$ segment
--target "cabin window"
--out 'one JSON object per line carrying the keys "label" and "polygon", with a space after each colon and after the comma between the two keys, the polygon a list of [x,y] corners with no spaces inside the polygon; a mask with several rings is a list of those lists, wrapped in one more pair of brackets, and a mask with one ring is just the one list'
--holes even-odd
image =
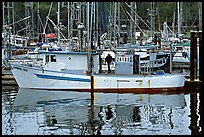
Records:
{"label": "cabin window", "polygon": [[177,47],[177,50],[183,50],[183,48],[181,47]]}
{"label": "cabin window", "polygon": [[56,56],[55,55],[51,55],[51,62],[56,62]]}
{"label": "cabin window", "polygon": [[46,55],[46,62],[49,62],[49,55]]}

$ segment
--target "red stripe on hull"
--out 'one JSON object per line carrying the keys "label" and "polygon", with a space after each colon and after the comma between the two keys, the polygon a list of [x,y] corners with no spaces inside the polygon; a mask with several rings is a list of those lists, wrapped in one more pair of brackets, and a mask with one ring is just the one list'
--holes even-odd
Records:
{"label": "red stripe on hull", "polygon": [[53,90],[68,91],[85,92],[94,92],[111,93],[127,93],[144,94],[178,94],[183,93],[185,89],[183,88],[185,87],[175,87],[173,88],[125,88],[109,89],[91,89],[93,90],[89,89],[52,89],[36,88],[32,88],[32,89],[49,90]]}

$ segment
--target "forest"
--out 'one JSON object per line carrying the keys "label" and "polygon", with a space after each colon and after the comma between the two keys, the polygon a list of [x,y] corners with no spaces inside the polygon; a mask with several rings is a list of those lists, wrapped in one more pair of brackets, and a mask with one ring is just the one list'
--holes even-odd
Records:
{"label": "forest", "polygon": [[[33,17],[28,19],[31,21],[33,33],[37,33],[38,31],[42,32],[42,28],[40,26],[39,19],[42,25],[46,23],[46,18],[48,14],[50,8],[51,2],[4,2],[4,18],[3,23],[8,24],[8,22],[12,23],[22,19],[28,16],[28,14]],[[154,2],[155,16],[155,28],[158,32],[162,29],[162,25],[165,21],[171,27],[174,20],[175,20],[175,25],[177,25],[177,2]],[[199,24],[199,2],[183,2],[182,11],[182,26],[186,26],[185,31],[190,31],[190,29],[197,27]],[[103,24],[103,31],[107,31],[105,26],[108,26],[108,16],[110,16],[110,12],[114,8],[110,6],[115,2],[99,2],[99,10],[101,22],[98,23]],[[136,11],[138,15],[142,18],[142,20],[147,22],[150,21],[150,15],[148,9],[150,9],[152,2],[136,2],[136,7],[137,5]],[[67,26],[67,14],[68,10],[67,6],[66,6],[68,2],[61,2],[61,23]],[[49,17],[53,20],[53,22],[57,23],[57,17],[58,3],[54,1],[52,7]],[[25,28],[27,24],[23,21],[22,21],[15,24],[15,33]],[[120,10],[120,18],[124,19],[129,18],[124,12],[124,10]],[[124,2],[120,2],[120,6],[125,10],[129,10],[129,8]],[[146,29],[143,23],[139,21],[140,28]],[[53,31],[54,27],[49,24],[50,30],[48,31]],[[24,36],[24,31],[20,31],[19,34]],[[30,10],[29,14],[26,10]],[[7,16],[9,11],[9,17]],[[126,2],[129,4],[131,2]],[[7,7],[13,7],[12,8]]]}

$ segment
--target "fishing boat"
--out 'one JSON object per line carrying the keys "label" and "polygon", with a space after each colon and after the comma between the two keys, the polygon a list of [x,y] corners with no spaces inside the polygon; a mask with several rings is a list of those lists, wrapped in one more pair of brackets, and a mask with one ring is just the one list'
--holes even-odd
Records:
{"label": "fishing boat", "polygon": [[[151,44],[146,44],[142,45],[138,44],[121,44],[121,45],[113,49],[114,48],[108,48],[104,50],[102,50],[102,56],[101,54],[102,62],[102,70],[104,71],[108,70],[105,60],[106,56],[109,54],[111,55],[114,60],[116,55],[116,51],[119,54],[125,54],[130,51],[134,51],[134,55],[139,55],[140,59],[140,68],[143,70],[147,69],[158,70],[162,69],[164,70],[168,61],[169,56],[168,53],[165,52],[158,49],[159,46]],[[115,61],[113,61],[110,66],[112,70],[115,70]]]}
{"label": "fishing boat", "polygon": [[[168,74],[161,70],[155,73],[152,73],[151,69],[143,70],[141,69],[140,60],[141,55],[138,55],[129,50],[124,54],[120,54],[119,51],[116,51],[115,55],[115,70],[110,73],[104,73],[100,71],[102,66],[101,59],[101,53],[94,49],[93,47],[99,47],[92,44],[97,42],[92,39],[93,19],[94,15],[93,8],[94,3],[87,3],[87,14],[86,27],[79,27],[81,26],[86,26],[80,22],[79,23],[77,28],[81,31],[83,31],[79,29],[84,29],[83,34],[81,38],[80,50],[51,51],[38,51],[43,57],[43,59],[39,61],[38,60],[30,62],[24,61],[18,61],[10,63],[12,68],[11,70],[20,88],[40,89],[61,90],[93,91],[95,92],[114,91],[148,91],[152,90],[156,91],[160,90],[169,91],[182,90],[184,85],[185,78],[183,74]],[[60,27],[58,26],[48,17],[48,20],[57,28],[58,32],[58,44],[60,41]],[[60,9],[60,3],[58,3],[58,10]],[[60,12],[58,11],[58,17]],[[90,19],[88,18],[90,15]],[[58,22],[60,21],[58,18]]]}
{"label": "fishing boat", "polygon": [[25,62],[27,61],[19,62],[11,62],[12,72],[20,88],[42,89],[67,90],[76,90],[81,91],[94,90],[95,92],[106,91],[111,91],[116,90],[120,91],[129,90],[137,91],[152,90],[179,90],[183,89],[185,79],[183,74],[168,74],[163,72],[159,72],[155,74],[149,74],[145,72],[141,72],[139,62],[139,56],[130,53],[124,55],[116,54],[116,68],[115,73],[100,73],[100,53],[96,52],[82,52],[60,51],[39,51],[43,56],[43,60],[39,62]]}
{"label": "fishing boat", "polygon": [[175,54],[172,61],[173,67],[174,68],[190,68],[190,40],[186,39],[182,39],[184,40],[179,40],[179,42],[174,42],[171,44],[173,48],[173,49],[175,52]]}

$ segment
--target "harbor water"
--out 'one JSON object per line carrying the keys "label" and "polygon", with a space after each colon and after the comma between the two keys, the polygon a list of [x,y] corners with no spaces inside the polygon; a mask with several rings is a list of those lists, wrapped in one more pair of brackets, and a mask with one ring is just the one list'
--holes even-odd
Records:
{"label": "harbor water", "polygon": [[200,102],[200,91],[184,93],[174,93],[148,94],[126,93],[94,93],[93,99],[90,92],[64,91],[23,89],[12,86],[3,86],[2,93],[2,135],[197,135],[201,130],[200,109],[202,108]]}

